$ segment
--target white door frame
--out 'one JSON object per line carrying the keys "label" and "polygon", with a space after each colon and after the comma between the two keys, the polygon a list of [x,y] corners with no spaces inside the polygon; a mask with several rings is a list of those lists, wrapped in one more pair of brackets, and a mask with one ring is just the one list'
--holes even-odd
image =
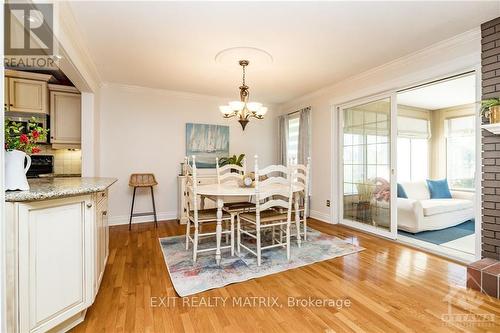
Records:
{"label": "white door frame", "polygon": [[[390,91],[357,99],[346,103],[340,104],[336,107],[338,122],[337,121],[338,155],[338,159],[337,163],[338,171],[338,198],[337,202],[338,218],[339,223],[351,227],[391,239],[397,239],[397,227],[396,190],[397,186],[396,181],[397,177],[396,172],[396,145],[397,121],[395,121],[397,114],[397,108],[396,91]],[[359,222],[351,220],[347,220],[343,218],[343,175],[344,166],[343,163],[343,110],[352,107],[372,102],[386,98],[390,99],[390,182],[390,191],[391,195],[390,202],[390,226],[389,231]]]}

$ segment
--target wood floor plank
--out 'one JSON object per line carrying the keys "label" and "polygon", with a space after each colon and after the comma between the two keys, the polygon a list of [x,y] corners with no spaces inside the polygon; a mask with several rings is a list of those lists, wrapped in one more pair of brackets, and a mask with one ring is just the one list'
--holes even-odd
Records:
{"label": "wood floor plank", "polygon": [[[85,321],[74,328],[73,332],[248,332],[404,332],[500,332],[500,302],[465,288],[466,268],[461,264],[393,242],[337,225],[331,225],[310,219],[309,226],[366,248],[361,252],[205,292],[184,299],[177,297],[166,268],[158,238],[183,234],[185,229],[175,221],[162,221],[156,230],[153,223],[135,224],[129,232],[127,226],[110,227],[110,251],[105,273],[95,302],[87,312]],[[348,300],[352,303],[341,308],[325,306],[288,306],[289,299]],[[239,306],[231,301],[247,297],[278,298],[280,306],[268,307]],[[459,320],[443,321],[450,312],[453,316],[493,314],[493,320],[477,322]],[[202,297],[208,299],[227,299],[225,305],[193,307],[188,305]],[[159,297],[170,300],[168,305],[157,306]]]}

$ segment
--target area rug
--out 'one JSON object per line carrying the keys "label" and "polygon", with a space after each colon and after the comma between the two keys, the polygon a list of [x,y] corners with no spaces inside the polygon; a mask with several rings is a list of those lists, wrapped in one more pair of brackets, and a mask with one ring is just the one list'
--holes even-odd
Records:
{"label": "area rug", "polygon": [[[355,253],[364,250],[363,248],[349,243],[336,237],[311,229],[308,233],[308,240],[299,248],[293,238],[292,241],[290,262],[287,261],[285,249],[280,247],[266,250],[262,252],[262,265],[258,267],[256,257],[242,249],[240,256],[231,257],[228,249],[222,251],[222,259],[220,265],[216,264],[214,251],[199,254],[197,262],[193,265],[192,250],[185,251],[185,236],[168,237],[159,239],[166,264],[174,287],[179,296],[187,296],[215,288],[219,288],[227,285],[276,273],[330,259]],[[203,245],[214,247],[214,243]]]}
{"label": "area rug", "polygon": [[455,226],[439,230],[431,231],[427,231],[416,233],[415,234],[399,230],[398,233],[405,236],[428,242],[438,245],[445,243],[467,236],[474,234],[475,230],[475,224],[474,219],[470,220]]}

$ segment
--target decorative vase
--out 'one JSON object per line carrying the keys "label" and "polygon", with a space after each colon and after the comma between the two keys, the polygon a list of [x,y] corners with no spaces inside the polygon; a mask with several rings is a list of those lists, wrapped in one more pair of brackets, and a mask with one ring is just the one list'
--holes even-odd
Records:
{"label": "decorative vase", "polygon": [[489,108],[489,115],[488,113],[489,119],[491,124],[500,122],[500,106],[496,105],[498,106],[493,106]]}
{"label": "decorative vase", "polygon": [[[29,185],[26,176],[26,174],[31,164],[31,158],[24,152],[17,150],[11,150],[5,152],[5,190],[29,190]],[[24,165],[26,158],[27,160],[26,168]]]}

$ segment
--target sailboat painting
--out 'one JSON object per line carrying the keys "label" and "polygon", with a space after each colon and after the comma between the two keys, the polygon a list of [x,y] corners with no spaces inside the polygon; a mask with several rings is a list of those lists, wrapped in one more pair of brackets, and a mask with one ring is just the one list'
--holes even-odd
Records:
{"label": "sailboat painting", "polygon": [[216,157],[225,157],[229,155],[229,126],[204,124],[186,123],[186,156],[196,155],[196,168],[215,168],[215,161]]}

